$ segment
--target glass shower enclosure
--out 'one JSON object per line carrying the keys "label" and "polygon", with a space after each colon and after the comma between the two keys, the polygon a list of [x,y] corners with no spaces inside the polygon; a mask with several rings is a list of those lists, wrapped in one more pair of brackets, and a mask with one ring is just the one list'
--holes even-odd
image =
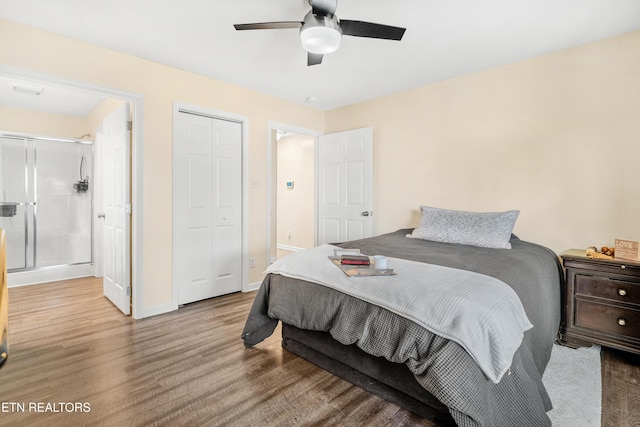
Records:
{"label": "glass shower enclosure", "polygon": [[92,145],[90,141],[62,139],[0,133],[0,228],[6,229],[7,243],[7,265],[9,273],[80,264],[92,262],[92,183],[90,179],[92,164]]}

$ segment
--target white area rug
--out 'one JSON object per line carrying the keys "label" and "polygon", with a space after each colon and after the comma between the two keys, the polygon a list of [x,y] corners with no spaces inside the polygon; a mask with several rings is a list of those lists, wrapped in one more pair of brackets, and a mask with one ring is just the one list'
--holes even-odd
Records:
{"label": "white area rug", "polygon": [[554,409],[548,413],[554,426],[563,427],[599,427],[601,418],[601,373],[600,346],[585,348],[573,349],[555,344],[553,348],[551,358],[543,377],[543,382],[551,398]]}

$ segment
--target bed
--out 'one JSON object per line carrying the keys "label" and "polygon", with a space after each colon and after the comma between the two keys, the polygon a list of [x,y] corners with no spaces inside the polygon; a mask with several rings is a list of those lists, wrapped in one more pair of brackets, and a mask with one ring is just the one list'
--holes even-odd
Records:
{"label": "bed", "polygon": [[545,413],[553,407],[541,379],[557,335],[560,318],[562,270],[555,253],[545,247],[521,240],[510,234],[507,250],[411,238],[412,229],[405,229],[375,237],[334,245],[341,248],[357,248],[364,254],[389,256],[389,267],[402,261],[482,275],[500,281],[516,294],[532,327],[527,328],[509,359],[508,369],[492,378],[464,344],[438,334],[388,308],[383,307],[323,284],[271,272],[264,279],[248,316],[242,336],[246,347],[253,347],[272,334],[278,322],[282,322],[282,342],[285,349],[363,388],[441,425],[480,426],[547,426],[552,424]]}

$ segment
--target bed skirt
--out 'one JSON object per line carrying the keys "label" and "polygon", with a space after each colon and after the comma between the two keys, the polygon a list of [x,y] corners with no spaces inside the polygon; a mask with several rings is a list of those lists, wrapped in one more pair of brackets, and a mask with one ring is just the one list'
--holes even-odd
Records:
{"label": "bed skirt", "polygon": [[344,345],[333,339],[329,333],[316,331],[303,330],[287,324],[282,323],[282,345],[284,349],[303,358],[325,370],[386,400],[396,404],[413,413],[443,426],[453,426],[455,423],[449,412],[448,408],[439,401],[419,384],[410,371],[405,365],[391,362],[381,357],[370,356],[355,345]]}

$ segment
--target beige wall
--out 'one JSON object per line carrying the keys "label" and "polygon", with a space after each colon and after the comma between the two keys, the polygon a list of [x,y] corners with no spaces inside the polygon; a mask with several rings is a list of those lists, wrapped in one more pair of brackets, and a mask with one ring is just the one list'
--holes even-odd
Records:
{"label": "beige wall", "polygon": [[85,117],[55,114],[25,109],[0,106],[0,131],[12,132],[63,138],[79,139],[83,136],[87,139],[94,139],[96,130],[101,127],[104,118],[123,104],[122,100],[107,98],[98,105]]}
{"label": "beige wall", "polygon": [[2,106],[0,106],[0,131],[23,133],[34,135],[51,136],[70,138],[77,138],[89,132],[88,130],[85,118],[79,117],[55,114]]}
{"label": "beige wall", "polygon": [[[277,143],[277,244],[298,248],[310,248],[314,246],[314,229],[315,183],[314,171],[315,167],[314,146],[315,138],[306,136],[287,136],[281,138]],[[292,189],[286,189],[286,181],[295,181]]]}
{"label": "beige wall", "polygon": [[269,120],[309,129],[324,130],[324,113],[318,110],[166,66],[4,20],[0,21],[0,64],[103,87],[140,94],[144,97],[143,215],[142,235],[143,263],[143,312],[156,312],[170,306],[172,298],[171,188],[172,184],[172,103],[176,101],[248,117],[249,169],[250,190],[248,195],[249,217],[248,256],[256,257],[256,268],[250,270],[250,281],[259,281],[266,266],[266,172],[267,126]]}
{"label": "beige wall", "polygon": [[91,131],[91,138],[95,140],[96,131],[101,128],[104,120],[107,116],[115,111],[123,105],[126,102],[118,99],[106,98],[95,107],[85,118],[86,125],[89,133]]}
{"label": "beige wall", "polygon": [[372,125],[374,131],[374,228],[379,233],[416,225],[419,218],[418,206],[424,204],[439,207],[477,211],[522,210],[514,232],[522,238],[543,244],[558,252],[574,247],[612,245],[615,238],[640,239],[640,31],[627,35],[392,95],[328,112],[326,116],[326,133]]}
{"label": "beige wall", "polygon": [[525,239],[541,243],[559,252],[570,247],[611,244],[616,237],[640,240],[640,198],[638,194],[640,143],[640,32],[427,86],[332,111],[326,113],[226,83],[0,19],[0,60],[0,64],[60,78],[140,94],[144,97],[143,220],[142,238],[143,314],[169,305],[172,299],[171,268],[172,102],[177,101],[248,117],[249,167],[249,244],[247,256],[256,257],[256,268],[250,271],[250,281],[259,281],[266,266],[266,172],[267,128],[270,121],[327,132],[370,126],[374,127],[374,231],[385,232],[417,224],[419,204],[471,210],[521,209],[515,232]]}

